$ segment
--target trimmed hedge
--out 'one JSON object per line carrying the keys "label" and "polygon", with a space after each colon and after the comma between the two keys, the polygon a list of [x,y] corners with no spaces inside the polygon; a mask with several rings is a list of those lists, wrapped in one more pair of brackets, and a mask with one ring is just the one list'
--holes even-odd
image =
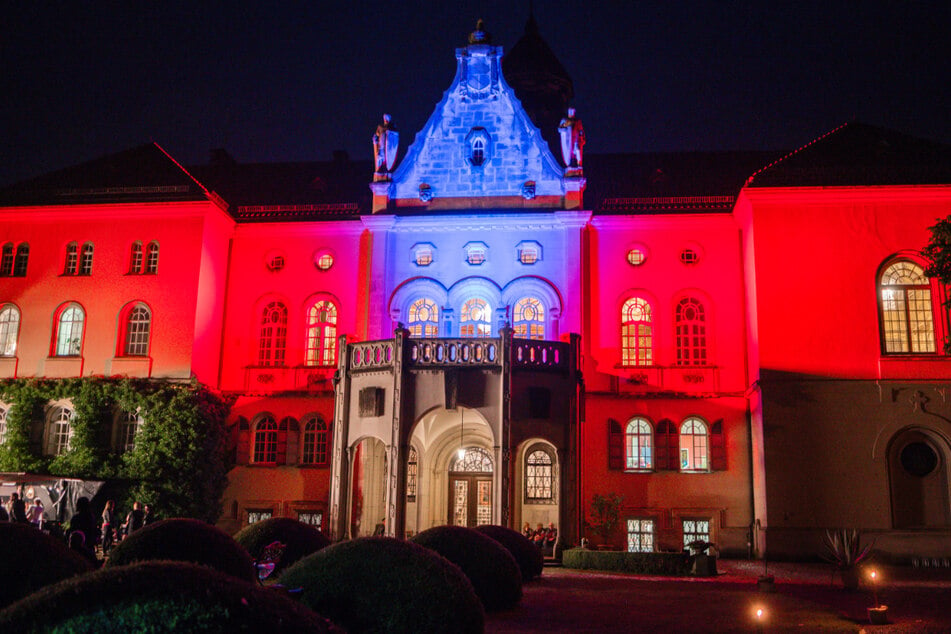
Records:
{"label": "trimmed hedge", "polygon": [[522,580],[518,565],[512,555],[497,541],[473,529],[457,526],[438,526],[426,530],[413,537],[412,541],[436,552],[458,566],[470,580],[486,611],[504,610],[515,606],[522,597]]}
{"label": "trimmed hedge", "polygon": [[53,538],[29,524],[0,522],[0,608],[60,580],[91,571],[94,567],[85,558],[70,549],[61,541]]}
{"label": "trimmed hedge", "polygon": [[330,618],[353,634],[361,632],[388,633],[480,633],[484,631],[484,615],[482,607],[470,582],[458,568],[430,550],[408,542],[386,537],[366,537],[332,545],[302,559],[285,571],[278,581],[287,588],[301,588],[300,600],[314,610]]}
{"label": "trimmed hedge", "polygon": [[285,544],[285,550],[273,573],[275,579],[282,571],[305,556],[331,545],[329,539],[321,532],[312,526],[291,518],[271,518],[250,525],[239,531],[234,537],[235,541],[247,550],[253,559],[258,559],[266,547],[275,541]]}
{"label": "trimmed hedge", "polygon": [[501,543],[514,558],[519,567],[523,584],[537,577],[541,577],[544,565],[544,559],[541,549],[521,533],[507,527],[496,525],[481,525],[474,529]]}
{"label": "trimmed hedge", "polygon": [[681,553],[633,553],[621,551],[600,551],[581,549],[570,549],[564,551],[562,558],[562,565],[567,568],[615,571],[649,575],[674,576],[684,576],[690,574],[691,561],[689,555]]}
{"label": "trimmed hedge", "polygon": [[227,633],[238,631],[260,631],[272,634],[302,632],[339,632],[330,622],[277,590],[258,586],[202,566],[183,562],[143,562],[127,566],[108,568],[47,587],[0,611],[0,632],[104,633],[196,631]]}
{"label": "trimmed hedge", "polygon": [[111,552],[106,562],[107,567],[124,566],[138,561],[161,560],[186,561],[206,566],[247,581],[255,581],[257,577],[251,557],[246,550],[220,529],[200,521],[191,519],[168,519],[146,526],[134,532],[117,545]]}

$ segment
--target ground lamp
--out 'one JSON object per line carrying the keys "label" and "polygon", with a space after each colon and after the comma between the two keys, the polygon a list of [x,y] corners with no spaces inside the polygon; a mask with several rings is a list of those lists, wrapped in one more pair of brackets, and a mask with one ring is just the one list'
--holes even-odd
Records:
{"label": "ground lamp", "polygon": [[878,571],[873,569],[869,571],[869,578],[873,593],[874,605],[868,608],[868,616],[871,624],[883,624],[887,623],[887,605],[883,605],[879,602],[878,591],[879,576]]}
{"label": "ground lamp", "polygon": [[760,606],[755,609],[754,611],[755,631],[758,633],[762,633],[764,630],[764,625],[766,618],[766,612],[764,608]]}

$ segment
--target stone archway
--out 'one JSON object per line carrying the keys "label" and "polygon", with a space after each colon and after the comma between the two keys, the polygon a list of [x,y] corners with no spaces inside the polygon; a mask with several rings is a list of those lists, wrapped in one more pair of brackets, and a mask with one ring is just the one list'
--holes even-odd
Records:
{"label": "stone archway", "polygon": [[888,451],[888,464],[893,528],[947,527],[951,524],[951,493],[949,489],[949,446],[945,440],[928,430],[920,428],[911,428],[901,432],[892,439]]}

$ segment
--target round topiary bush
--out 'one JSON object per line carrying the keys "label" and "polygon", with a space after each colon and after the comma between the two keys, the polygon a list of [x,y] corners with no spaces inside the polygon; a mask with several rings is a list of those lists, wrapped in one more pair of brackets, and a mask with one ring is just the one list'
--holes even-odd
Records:
{"label": "round topiary bush", "polygon": [[246,550],[220,529],[198,520],[188,519],[169,519],[145,526],[127,537],[112,550],[106,562],[107,567],[127,565],[137,561],[160,560],[186,561],[207,566],[241,579],[253,581],[257,578],[251,557]]}
{"label": "round topiary bush", "polygon": [[239,531],[234,537],[235,541],[247,550],[253,559],[257,560],[261,557],[265,548],[273,542],[278,541],[285,545],[285,550],[273,573],[276,579],[280,572],[300,559],[329,545],[329,539],[321,532],[312,526],[291,518],[271,518],[250,525]]}
{"label": "round topiary bush", "polygon": [[238,631],[259,631],[274,634],[285,632],[339,632],[336,626],[276,589],[261,587],[203,566],[184,562],[150,562],[107,568],[49,586],[0,611],[0,632],[65,633],[115,633],[168,631],[226,633]]}
{"label": "round topiary bush", "polygon": [[0,522],[0,608],[45,586],[76,575],[88,572],[94,568],[84,557],[68,549],[64,543],[51,537],[29,524]]}
{"label": "round topiary bush", "polygon": [[425,530],[413,537],[412,541],[436,552],[458,566],[470,580],[486,611],[502,610],[515,606],[522,596],[521,575],[515,559],[499,542],[473,529],[457,526],[440,526]]}
{"label": "round topiary bush", "polygon": [[330,618],[353,634],[361,632],[398,633],[481,633],[484,629],[484,612],[470,582],[458,568],[433,552],[415,544],[387,537],[367,537],[332,545],[300,560],[281,575],[279,583],[288,588],[301,588],[301,601],[316,611]]}
{"label": "round topiary bush", "polygon": [[507,527],[496,525],[481,525],[474,529],[500,543],[514,558],[519,568],[523,583],[527,582],[542,575],[544,563],[542,552],[535,544],[521,533]]}

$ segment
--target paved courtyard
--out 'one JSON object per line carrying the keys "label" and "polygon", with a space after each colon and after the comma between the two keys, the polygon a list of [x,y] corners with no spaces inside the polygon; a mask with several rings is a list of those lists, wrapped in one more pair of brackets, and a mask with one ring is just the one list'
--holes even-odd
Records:
{"label": "paved courtyard", "polygon": [[[768,594],[757,591],[756,579],[762,572],[762,562],[719,560],[719,575],[714,578],[671,578],[546,568],[541,579],[525,585],[523,598],[518,608],[487,616],[487,633],[566,632],[819,632],[924,633],[951,632],[951,568],[881,567],[880,602],[889,606],[889,624],[869,626],[865,609],[874,603],[871,590],[863,587],[853,593],[844,590],[838,577],[832,581],[828,564],[770,564],[769,570],[776,578],[776,593]],[[754,612],[761,607],[766,615],[759,630]]]}

